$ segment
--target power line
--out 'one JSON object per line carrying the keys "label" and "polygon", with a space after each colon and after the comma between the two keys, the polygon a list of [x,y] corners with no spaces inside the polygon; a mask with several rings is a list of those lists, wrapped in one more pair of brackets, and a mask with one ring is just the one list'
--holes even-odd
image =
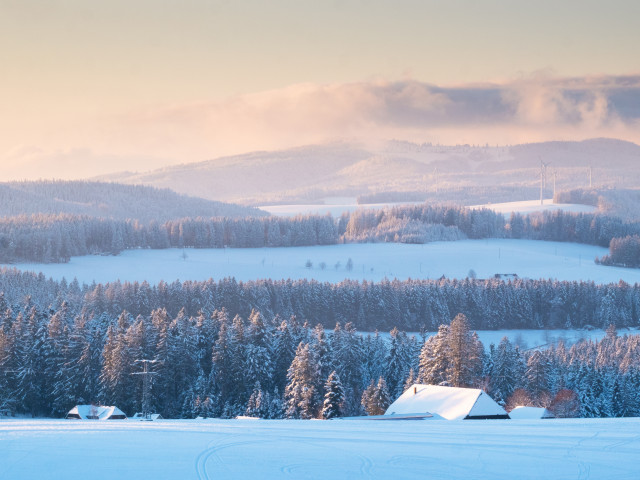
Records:
{"label": "power line", "polygon": [[151,383],[152,376],[157,374],[158,372],[149,371],[149,365],[158,362],[157,360],[140,359],[135,361],[134,363],[141,363],[143,368],[143,372],[135,372],[131,375],[143,375],[143,387],[141,407],[142,409],[142,419],[151,420]]}

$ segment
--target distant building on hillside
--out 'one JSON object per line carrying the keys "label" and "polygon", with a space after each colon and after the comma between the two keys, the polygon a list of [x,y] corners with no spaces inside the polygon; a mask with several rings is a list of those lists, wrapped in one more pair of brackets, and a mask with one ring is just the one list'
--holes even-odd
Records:
{"label": "distant building on hillside", "polygon": [[507,281],[508,280],[516,280],[520,277],[515,273],[496,273],[494,276],[495,279],[503,280]]}
{"label": "distant building on hillside", "polygon": [[447,420],[480,419],[510,419],[508,413],[487,394],[479,389],[417,384],[414,384],[389,406],[385,415],[411,414],[416,415],[427,413],[439,416]]}
{"label": "distant building on hillside", "polygon": [[127,419],[126,415],[120,409],[115,406],[80,405],[77,405],[69,411],[65,418],[67,419],[90,420],[122,420]]}

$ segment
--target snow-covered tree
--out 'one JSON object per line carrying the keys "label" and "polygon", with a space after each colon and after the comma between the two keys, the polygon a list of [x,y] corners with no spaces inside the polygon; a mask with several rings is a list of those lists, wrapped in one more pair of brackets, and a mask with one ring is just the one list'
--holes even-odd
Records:
{"label": "snow-covered tree", "polygon": [[329,419],[342,416],[343,406],[345,398],[344,389],[340,381],[339,376],[336,371],[332,371],[327,380],[324,387],[325,393],[322,411],[322,418]]}
{"label": "snow-covered tree", "polygon": [[373,381],[363,393],[361,403],[368,415],[383,415],[391,403],[392,404],[386,382],[383,377],[380,377],[376,385]]}
{"label": "snow-covered tree", "polygon": [[285,390],[286,408],[285,414],[289,418],[297,418],[308,419],[317,417],[320,404],[319,390],[318,386],[319,380],[319,368],[316,360],[313,354],[310,350],[309,345],[301,342],[298,346],[296,353],[291,365],[288,370],[287,375],[288,383]]}

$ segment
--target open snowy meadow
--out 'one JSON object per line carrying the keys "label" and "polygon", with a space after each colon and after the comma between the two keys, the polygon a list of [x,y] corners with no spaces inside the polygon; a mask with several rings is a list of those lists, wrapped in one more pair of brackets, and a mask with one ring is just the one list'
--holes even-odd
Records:
{"label": "open snowy meadow", "polygon": [[[419,205],[424,202],[394,202],[358,205],[354,197],[331,197],[325,199],[325,203],[317,204],[264,205],[259,208],[268,212],[272,215],[287,217],[312,214],[319,215],[329,214],[338,218],[342,213],[355,211],[359,209],[377,209],[403,205]],[[573,204],[555,204],[552,199],[544,199],[541,206],[540,200],[532,200],[513,202],[483,204],[470,206],[473,209],[486,208],[503,214],[508,217],[513,211],[524,215],[535,212],[562,210],[566,212],[579,213],[594,213],[598,208],[589,205]]]}
{"label": "open snowy meadow", "polygon": [[[229,276],[244,281],[263,278],[282,279],[315,279],[319,281],[336,283],[346,279],[377,281],[396,278],[437,279],[444,275],[450,278],[466,278],[472,269],[479,278],[491,278],[497,273],[516,273],[520,278],[594,281],[598,283],[616,283],[621,279],[629,283],[640,282],[640,270],[596,265],[594,259],[608,253],[608,249],[584,244],[508,239],[485,239],[450,242],[436,242],[422,245],[389,243],[345,244],[321,246],[279,248],[127,250],[116,256],[94,256],[74,257],[66,264],[25,264],[6,265],[23,270],[41,272],[57,280],[77,278],[81,283],[120,281],[147,281],[152,284],[160,281],[221,279]],[[346,267],[350,258],[353,264],[352,270]]]}
{"label": "open snowy meadow", "polygon": [[146,422],[126,421],[87,422],[64,420],[0,420],[0,478],[13,480],[42,478],[53,479],[213,479],[263,478],[330,479],[374,478],[381,479],[542,479],[640,479],[640,418],[627,419],[506,420],[464,421],[388,421],[336,420],[332,421],[188,420]]}
{"label": "open snowy meadow", "polygon": [[522,201],[518,202],[493,203],[471,206],[470,208],[475,209],[486,208],[509,217],[512,212],[524,215],[537,212],[548,211],[557,211],[561,210],[565,212],[576,213],[593,213],[597,211],[596,207],[588,205],[576,204],[555,204],[552,199],[544,199],[542,205],[539,200]]}

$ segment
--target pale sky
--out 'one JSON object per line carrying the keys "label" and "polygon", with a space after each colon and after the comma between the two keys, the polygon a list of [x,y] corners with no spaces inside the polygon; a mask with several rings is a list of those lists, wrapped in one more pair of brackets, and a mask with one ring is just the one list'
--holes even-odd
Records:
{"label": "pale sky", "polygon": [[0,179],[52,176],[71,178],[125,169],[143,170],[175,163],[186,163],[258,149],[280,148],[341,138],[385,137],[446,143],[498,143],[611,136],[639,142],[640,109],[640,5],[639,1],[397,0],[250,1],[160,0],[0,0]]}

